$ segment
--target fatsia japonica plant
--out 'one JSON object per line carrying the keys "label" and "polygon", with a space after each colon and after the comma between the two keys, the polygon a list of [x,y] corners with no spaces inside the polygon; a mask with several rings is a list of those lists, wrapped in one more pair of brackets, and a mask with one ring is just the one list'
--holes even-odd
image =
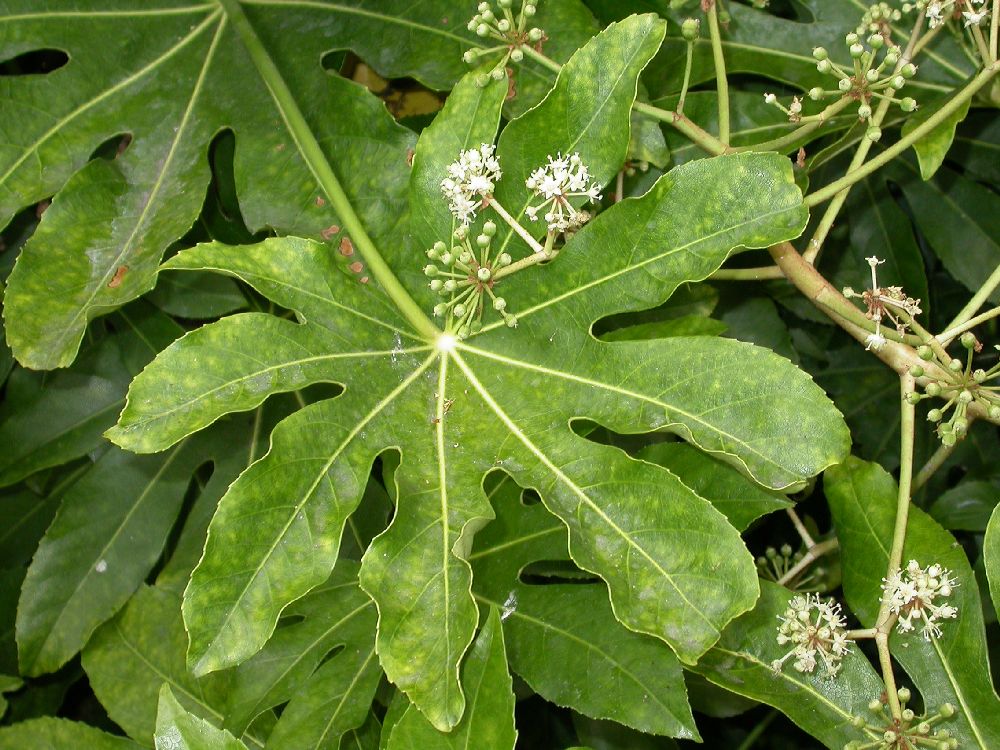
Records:
{"label": "fatsia japonica plant", "polygon": [[1000,705],[991,676],[1000,572],[1000,388],[999,99],[1000,0],[653,0],[428,0],[60,0],[0,1],[0,196],[4,329],[0,472],[0,748],[331,749],[757,747],[903,750],[1000,747]]}

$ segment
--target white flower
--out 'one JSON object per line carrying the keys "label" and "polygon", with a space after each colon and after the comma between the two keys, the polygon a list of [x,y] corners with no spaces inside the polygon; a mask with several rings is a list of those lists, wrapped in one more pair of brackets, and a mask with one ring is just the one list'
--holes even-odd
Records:
{"label": "white flower", "polygon": [[902,633],[913,631],[916,623],[922,622],[923,635],[928,641],[932,637],[940,637],[942,633],[937,621],[957,617],[958,611],[954,606],[942,603],[935,604],[935,598],[950,596],[957,583],[949,571],[934,563],[924,570],[916,560],[910,560],[905,571],[897,570],[883,581],[883,600],[887,602],[891,612],[898,615],[897,630]]}
{"label": "white flower", "polygon": [[879,332],[868,334],[866,341],[866,351],[872,350],[876,352],[881,351],[887,342],[887,339]]}
{"label": "white flower", "polygon": [[943,23],[944,23],[943,14],[943,8],[941,2],[933,1],[928,4],[925,11],[926,16],[929,20],[929,28],[935,28]]}
{"label": "white flower", "polygon": [[988,17],[989,11],[985,8],[977,12],[971,11],[963,11],[962,14],[965,20],[965,27],[968,27],[972,25],[978,25]]}
{"label": "white flower", "polygon": [[576,230],[592,217],[589,212],[578,210],[571,205],[568,199],[572,197],[585,197],[591,201],[596,201],[601,198],[599,185],[591,181],[589,170],[583,163],[578,153],[565,157],[559,154],[555,157],[549,155],[547,164],[534,170],[526,181],[526,185],[535,195],[544,199],[539,205],[527,207],[526,213],[532,221],[537,220],[540,212],[544,209],[549,208],[543,215],[550,232],[563,232]]}
{"label": "white flower", "polygon": [[447,176],[440,185],[443,194],[449,201],[449,210],[465,225],[470,224],[474,218],[483,198],[492,194],[496,183],[502,175],[498,161],[494,155],[495,147],[491,144],[483,144],[477,149],[471,149],[460,153],[459,159],[447,167]]}
{"label": "white flower", "polygon": [[801,673],[812,673],[818,664],[817,657],[822,661],[827,675],[833,677],[839,672],[841,659],[848,653],[851,640],[847,637],[845,628],[846,622],[840,613],[840,606],[831,599],[824,602],[816,594],[799,595],[792,598],[784,614],[777,617],[781,622],[778,629],[777,639],[778,645],[792,644],[792,648],[783,658],[772,661],[771,668],[778,672],[786,660],[794,656],[794,668]]}

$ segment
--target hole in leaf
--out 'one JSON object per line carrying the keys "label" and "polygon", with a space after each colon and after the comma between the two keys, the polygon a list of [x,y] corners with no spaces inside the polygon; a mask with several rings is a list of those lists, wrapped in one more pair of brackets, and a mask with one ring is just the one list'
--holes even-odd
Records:
{"label": "hole in leaf", "polygon": [[305,617],[299,614],[283,614],[279,619],[276,626],[278,629],[295,625],[304,621]]}
{"label": "hole in leaf", "polygon": [[562,560],[543,560],[533,562],[524,567],[519,574],[519,580],[527,585],[576,584],[591,584],[599,582],[599,578],[588,572],[582,570],[570,561]]}
{"label": "hole in leaf", "polygon": [[537,491],[530,489],[524,489],[521,494],[521,504],[525,506],[531,506],[541,503],[541,498]]}
{"label": "hole in leaf", "polygon": [[344,650],[345,646],[341,644],[327,652],[316,666],[314,673],[319,670],[322,666],[335,657]]}
{"label": "hole in leaf", "polygon": [[129,133],[120,133],[112,136],[107,139],[96,148],[90,155],[90,160],[99,159],[112,160],[123,154],[128,148],[132,141],[132,135]]}
{"label": "hole in leaf", "polygon": [[48,74],[66,65],[69,60],[68,54],[61,50],[55,49],[42,49],[23,53],[0,63],[0,76],[16,76]]}

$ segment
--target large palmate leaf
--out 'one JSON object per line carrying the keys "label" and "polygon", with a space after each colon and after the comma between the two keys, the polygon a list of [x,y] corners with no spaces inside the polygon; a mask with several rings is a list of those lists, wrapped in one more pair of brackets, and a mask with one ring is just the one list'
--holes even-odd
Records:
{"label": "large palmate leaf", "polygon": [[[925,639],[919,629],[903,634],[893,631],[889,648],[920,691],[926,705],[933,710],[947,701],[959,710],[946,726],[962,747],[989,749],[1000,745],[1000,702],[991,682],[979,589],[965,553],[950,534],[917,507],[910,507],[902,563],[915,558],[924,567],[936,563],[952,571],[959,585],[955,587],[948,602],[958,608],[958,618],[941,623],[942,636]],[[881,599],[880,578],[886,575],[896,507],[897,489],[893,478],[879,466],[853,458],[829,471],[825,478],[826,491],[842,545],[843,581],[845,595],[851,608],[865,626],[874,626]]]}
{"label": "large palmate leaf", "polygon": [[[604,316],[660,305],[684,281],[705,278],[737,248],[766,246],[800,233],[807,218],[787,161],[775,155],[748,154],[692,163],[664,176],[643,198],[619,202],[578,233],[552,264],[526,269],[498,285],[520,321],[517,330],[489,321],[480,334],[463,342],[439,334],[413,301],[430,302],[415,253],[390,244],[385,255],[401,269],[399,284],[370,247],[367,259],[392,297],[356,279],[322,243],[285,237],[238,249],[210,243],[179,253],[165,267],[182,270],[213,269],[241,278],[279,306],[296,311],[299,322],[254,313],[232,316],[189,333],[170,346],[136,379],[112,440],[134,451],[160,451],[230,411],[253,408],[270,394],[324,381],[342,385],[343,395],[311,404],[277,426],[268,454],[239,477],[221,502],[183,603],[193,669],[200,674],[238,663],[256,652],[271,634],[283,608],[329,577],[346,518],[357,504],[375,455],[391,446],[403,456],[395,477],[397,505],[391,526],[368,547],[359,580],[378,606],[377,653],[388,676],[439,730],[457,725],[466,706],[458,671],[478,621],[467,557],[474,533],[494,515],[482,488],[483,474],[499,468],[540,494],[547,509],[566,524],[573,561],[606,580],[614,613],[627,627],[665,640],[683,662],[693,662],[715,642],[726,623],[752,606],[759,592],[751,557],[725,517],[669,472],[574,434],[570,422],[584,417],[620,433],[668,430],[727,461],[771,489],[796,487],[846,453],[847,434],[839,414],[803,372],[767,350],[715,337],[599,343],[588,329]],[[601,179],[609,179],[624,159],[628,140],[604,136],[627,128],[638,75],[662,36],[662,22],[649,15],[631,17],[596,36],[567,63],[549,97],[506,129],[498,150],[507,175],[525,175],[546,154],[579,152]],[[425,132],[417,151],[411,190],[434,195],[457,146],[493,141],[500,95],[474,91],[468,80],[457,91],[476,106],[447,108]],[[452,220],[443,201],[426,201],[413,232],[419,247],[451,234]],[[517,214],[528,196],[516,178],[497,195]],[[309,152],[318,173],[333,174],[314,150]],[[303,122],[285,96],[286,117]]]}
{"label": "large palmate leaf", "polygon": [[521,489],[507,478],[490,492],[497,519],[477,535],[475,550],[470,557],[474,572],[474,594],[481,605],[500,608],[511,668],[545,699],[597,719],[608,719],[653,734],[693,738],[698,736],[687,698],[680,664],[672,651],[653,638],[627,630],[614,618],[604,584],[548,577],[542,586],[522,580],[532,564],[554,566],[569,559],[565,526],[540,504],[527,505],[521,502]]}
{"label": "large palmate leaf", "polygon": [[[317,190],[321,179],[302,156],[300,139],[273,99],[269,81],[252,65],[235,29],[247,20],[239,0],[219,4],[166,0],[140,7],[117,0],[90,0],[70,7],[33,0],[11,0],[3,4],[0,60],[37,50],[63,50],[69,62],[49,75],[6,78],[0,96],[7,123],[0,152],[0,227],[21,208],[57,193],[11,274],[4,312],[9,343],[20,362],[37,369],[64,366],[73,361],[87,321],[151,289],[163,251],[190,228],[200,210],[209,177],[207,150],[213,136],[226,128],[236,131],[235,174],[246,225],[330,239],[342,222]],[[465,28],[472,9],[448,0],[421,3],[354,0],[350,2],[265,0],[245,4],[249,23],[263,36],[267,54],[297,98],[324,154],[335,157],[342,180],[375,234],[394,225],[412,134],[392,122],[381,105],[352,84],[323,70],[323,59],[331,48],[351,48],[386,76],[413,76],[436,88],[448,88],[464,73],[463,50],[486,43]],[[561,30],[545,51],[560,62],[597,30],[592,16],[578,0],[551,0],[535,20]],[[536,104],[550,84],[552,73],[527,59],[518,74],[517,112]],[[125,136],[117,158],[87,161],[103,142]],[[370,190],[372,174],[380,178],[379,191]]]}

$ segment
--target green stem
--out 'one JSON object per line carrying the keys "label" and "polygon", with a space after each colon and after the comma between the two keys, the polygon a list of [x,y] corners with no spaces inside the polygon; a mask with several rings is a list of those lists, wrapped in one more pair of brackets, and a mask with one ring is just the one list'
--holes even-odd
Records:
{"label": "green stem", "polygon": [[754,281],[778,279],[784,278],[784,274],[780,268],[776,266],[767,266],[763,267],[726,269],[720,269],[709,276],[710,280],[733,281]]}
{"label": "green stem", "polygon": [[497,281],[516,272],[537,264],[553,259],[557,253],[550,253],[535,253],[496,271],[493,275],[493,279]]}
{"label": "green stem", "polygon": [[812,545],[798,562],[776,581],[780,585],[785,585],[796,577],[809,565],[821,556],[839,548],[839,542],[835,537],[813,545]]}
{"label": "green stem", "polygon": [[[907,395],[913,391],[915,386],[914,378],[906,372],[900,376],[901,394],[901,436],[900,469],[896,516],[886,575],[887,579],[900,568],[909,512],[913,457],[915,407],[907,401]],[[889,706],[893,717],[899,720],[901,713],[888,645],[889,634],[895,619],[890,616],[889,599],[883,596],[875,623],[876,634],[875,639]]]}
{"label": "green stem", "polygon": [[[684,135],[710,155],[718,155],[729,152],[728,146],[695,124],[685,116],[677,112],[671,112],[636,100],[632,105],[634,110],[673,127]],[[528,45],[520,47],[525,55],[551,71],[557,74],[561,71],[561,65]]]}
{"label": "green stem", "polygon": [[694,43],[689,41],[686,46],[686,58],[685,67],[682,85],[678,103],[676,110],[677,114],[683,114],[683,110],[686,97],[690,83],[690,79],[692,70]]}
{"label": "green stem", "polygon": [[990,63],[991,57],[989,48],[981,30],[978,25],[974,25],[971,27],[972,35],[984,64]]}
{"label": "green stem", "polygon": [[879,155],[848,174],[804,198],[804,204],[810,208],[833,198],[843,190],[850,187],[874,172],[900,155],[943,122],[996,76],[1000,69],[1000,62],[994,61],[984,69],[952,99],[924,122]]}
{"label": "green stem", "polygon": [[949,345],[957,336],[974,327],[993,318],[1000,316],[1000,307],[995,307],[959,325],[949,329],[937,337],[943,346]]}
{"label": "green stem", "polygon": [[767,715],[759,722],[752,729],[736,749],[737,750],[750,750],[771,723],[780,713],[775,709],[770,709]]}
{"label": "green stem", "polygon": [[723,143],[728,143],[730,138],[730,110],[728,84],[718,19],[717,3],[713,2],[708,11],[709,30],[714,61],[718,96],[718,108],[719,140]]}
{"label": "green stem", "polygon": [[953,329],[961,325],[972,318],[980,307],[982,306],[997,287],[1000,286],[1000,263],[969,301],[948,325],[947,329]]}
{"label": "green stem", "polygon": [[343,226],[360,252],[369,270],[402,313],[418,332],[430,338],[436,338],[441,332],[409,295],[376,248],[355,211],[316,138],[277,67],[247,18],[238,0],[218,0],[236,31],[276,104],[286,126],[309,169],[339,217]]}
{"label": "green stem", "polygon": [[998,58],[998,37],[1000,37],[1000,0],[994,0],[991,19],[990,38],[989,42],[990,60],[995,62]]}
{"label": "green stem", "polygon": [[816,546],[816,542],[806,528],[798,515],[791,507],[786,510],[788,516],[807,549],[810,549]]}
{"label": "green stem", "polygon": [[545,254],[545,250],[541,244],[516,220],[509,214],[495,198],[488,196],[486,201],[522,240],[526,242],[536,254]]}
{"label": "green stem", "polygon": [[921,488],[928,481],[955,449],[957,442],[949,446],[943,444],[939,446],[935,452],[920,470],[913,481],[913,491],[915,492]]}
{"label": "green stem", "polygon": [[764,151],[780,151],[795,144],[795,143],[819,129],[830,119],[847,107],[854,100],[844,97],[828,106],[807,123],[784,135],[765,142],[730,148],[734,152],[753,151],[757,152]]}

